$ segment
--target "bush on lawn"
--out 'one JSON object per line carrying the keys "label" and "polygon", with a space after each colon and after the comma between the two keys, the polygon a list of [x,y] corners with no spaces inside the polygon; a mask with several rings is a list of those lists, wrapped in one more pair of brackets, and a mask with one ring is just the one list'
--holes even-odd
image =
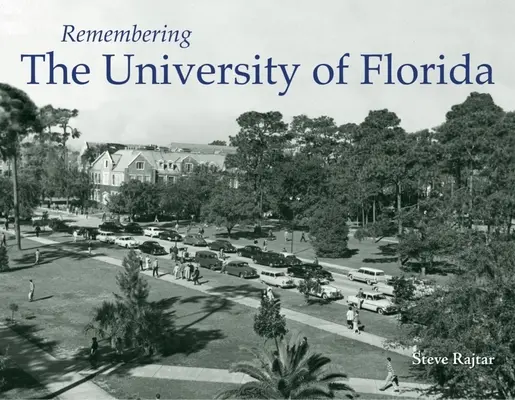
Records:
{"label": "bush on lawn", "polygon": [[9,270],[9,258],[7,252],[7,248],[3,246],[0,246],[0,271],[5,271]]}
{"label": "bush on lawn", "polygon": [[347,253],[347,246],[349,229],[346,224],[347,220],[347,210],[343,206],[336,202],[330,202],[320,207],[316,212],[311,219],[309,228],[311,241],[318,257],[328,257],[332,258],[345,257]]}
{"label": "bush on lawn", "polygon": [[96,335],[104,339],[108,339],[113,343],[120,339],[124,347],[145,355],[151,355],[164,350],[168,339],[173,331],[173,324],[163,310],[148,301],[148,283],[139,273],[139,259],[132,249],[122,262],[124,270],[117,275],[117,282],[122,295],[115,294],[115,301],[105,301],[93,311],[93,318],[85,328],[85,332],[94,331]]}
{"label": "bush on lawn", "polygon": [[280,303],[277,301],[271,301],[266,298],[262,298],[260,307],[258,308],[258,312],[254,317],[254,330],[257,335],[267,340],[270,339],[274,339],[277,347],[277,338],[282,339],[287,334],[286,321],[285,316],[280,314]]}

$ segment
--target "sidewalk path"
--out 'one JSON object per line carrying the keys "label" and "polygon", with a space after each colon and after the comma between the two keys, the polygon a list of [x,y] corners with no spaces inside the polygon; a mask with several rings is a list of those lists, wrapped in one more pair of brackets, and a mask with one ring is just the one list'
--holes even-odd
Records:
{"label": "sidewalk path", "polygon": [[[356,334],[345,325],[338,324],[288,309],[282,307],[283,314],[289,319],[321,330],[364,343],[408,357],[412,357],[412,350],[404,348],[386,349],[385,344],[386,338],[365,332],[361,332],[361,334]],[[195,286],[190,282],[181,279],[177,280],[171,274],[161,275],[160,279],[210,295],[219,296],[229,296],[225,293],[220,293],[214,288],[205,284],[199,286]],[[236,303],[256,309],[261,305],[258,299],[241,296],[231,296],[227,298]],[[91,258],[102,262],[120,267],[122,266],[122,261],[118,259],[108,256],[96,256],[93,254]],[[44,238],[39,238],[31,236],[27,239],[44,244],[60,244]],[[151,271],[142,271],[148,276],[152,276]],[[62,246],[64,249],[71,252],[79,252]]]}
{"label": "sidewalk path", "polygon": [[39,382],[56,398],[62,400],[111,400],[115,398],[93,383],[89,381],[90,376],[85,376],[79,372],[80,366],[72,360],[61,360],[55,358],[30,342],[5,325],[0,323],[0,341],[3,349],[7,349],[7,357],[20,368],[32,376]]}
{"label": "sidewalk path", "polygon": [[[130,365],[124,365],[124,368],[129,368],[126,374],[130,376],[159,379],[190,381],[197,381],[219,383],[242,384],[248,382],[254,381],[254,379],[247,375],[242,373],[233,373],[223,369],[203,368],[176,366],[152,364],[141,366],[135,366],[131,368]],[[414,398],[421,396],[421,391],[428,388],[430,386],[414,383],[400,382],[400,392],[396,394],[391,387],[385,391],[380,391],[379,388],[383,386],[384,381],[379,380],[356,378],[349,378],[343,381],[351,386],[357,393],[378,394],[395,394],[396,396]],[[100,375],[109,375],[116,371],[113,367]],[[431,397],[424,396],[424,400]]]}

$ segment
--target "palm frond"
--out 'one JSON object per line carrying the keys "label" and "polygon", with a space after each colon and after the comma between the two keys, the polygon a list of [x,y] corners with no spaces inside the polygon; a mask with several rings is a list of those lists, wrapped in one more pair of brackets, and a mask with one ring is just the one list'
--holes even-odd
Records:
{"label": "palm frond", "polygon": [[320,398],[334,398],[334,392],[328,385],[318,382],[311,382],[300,384],[296,389],[291,392],[290,397],[292,399]]}

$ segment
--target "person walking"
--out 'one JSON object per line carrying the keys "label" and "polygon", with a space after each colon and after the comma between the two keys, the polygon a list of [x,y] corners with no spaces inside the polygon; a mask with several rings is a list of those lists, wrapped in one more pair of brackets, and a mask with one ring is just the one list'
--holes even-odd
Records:
{"label": "person walking", "polygon": [[29,289],[28,298],[29,302],[32,302],[33,300],[35,288],[35,285],[32,279],[30,279],[29,282]]}
{"label": "person walking", "polygon": [[175,225],[175,231],[178,232],[179,226],[179,225],[177,222]]}
{"label": "person walking", "polygon": [[359,313],[356,309],[356,312],[354,313],[353,322],[353,329],[354,333],[360,334],[361,333],[359,329]]}
{"label": "person walking", "polygon": [[307,242],[306,239],[305,234],[306,233],[302,232],[300,240],[300,242]]}
{"label": "person walking", "polygon": [[384,383],[383,387],[378,390],[382,391],[386,390],[392,383],[394,386],[394,390],[395,392],[399,392],[398,378],[395,372],[391,363],[391,358],[387,356],[387,361],[386,365],[387,371],[387,376]]}
{"label": "person walking", "polygon": [[190,281],[191,276],[191,272],[189,266],[190,265],[184,265],[184,276],[187,281]]}
{"label": "person walking", "polygon": [[143,271],[144,270],[143,263],[143,259],[141,253],[138,257],[139,259],[139,263],[140,271]]}
{"label": "person walking", "polygon": [[346,317],[348,329],[353,329],[354,311],[351,305],[349,308],[346,314]]}
{"label": "person walking", "polygon": [[98,355],[98,346],[99,348],[98,342],[96,337],[92,337],[92,342],[90,350],[90,362],[93,369],[96,369],[97,367]]}
{"label": "person walking", "polygon": [[219,258],[222,260],[224,260],[225,256],[224,253],[224,249],[222,248],[220,248],[219,254]]}
{"label": "person walking", "polygon": [[190,276],[189,280],[192,280],[192,278],[194,271],[194,265],[190,263],[189,265],[188,263],[189,274],[189,278]]}
{"label": "person walking", "polygon": [[2,235],[2,243],[1,241],[2,246],[6,247],[6,236],[5,231]]}
{"label": "person walking", "polygon": [[266,238],[263,242],[263,248],[266,248],[267,246],[267,242]]}
{"label": "person walking", "polygon": [[319,261],[317,257],[315,255],[314,261],[314,265],[319,265]]}
{"label": "person walking", "polygon": [[195,285],[200,285],[199,278],[200,278],[200,274],[198,266],[196,266],[194,271],[192,277],[194,284]]}
{"label": "person walking", "polygon": [[357,307],[358,305],[358,309],[361,309],[364,297],[364,293],[362,288],[361,287],[358,291],[357,295],[356,295],[358,302]]}
{"label": "person walking", "polygon": [[287,230],[285,230],[284,234],[284,238],[287,243],[289,240],[289,234]]}
{"label": "person walking", "polygon": [[159,278],[159,272],[158,270],[159,266],[157,258],[154,258],[153,263],[153,270],[152,268],[153,277]]}
{"label": "person walking", "polygon": [[145,269],[148,270],[150,269],[150,257],[147,255],[145,259]]}
{"label": "person walking", "polygon": [[272,291],[272,288],[270,287],[267,288],[267,293],[266,298],[267,296],[268,301],[272,302],[275,301],[275,297]]}
{"label": "person walking", "polygon": [[35,254],[35,261],[34,265],[39,265],[40,261],[40,253],[39,249],[36,249]]}
{"label": "person walking", "polygon": [[35,233],[37,238],[39,238],[39,237],[41,230],[40,226],[38,224],[35,228]]}
{"label": "person walking", "polygon": [[76,242],[77,242],[78,233],[77,230],[74,230],[73,233],[73,241]]}
{"label": "person walking", "polygon": [[92,244],[91,240],[88,240],[88,253],[91,257],[92,253]]}
{"label": "person walking", "polygon": [[178,262],[177,264],[176,262],[174,267],[173,272],[175,279],[179,279],[180,277],[179,272],[180,270]]}

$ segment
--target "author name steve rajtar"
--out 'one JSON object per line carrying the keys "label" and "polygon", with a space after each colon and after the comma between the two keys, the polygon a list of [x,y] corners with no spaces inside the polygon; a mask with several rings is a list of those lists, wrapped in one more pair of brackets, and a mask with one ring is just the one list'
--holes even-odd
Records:
{"label": "author name steve rajtar", "polygon": [[453,353],[452,357],[439,357],[429,356],[423,355],[423,353],[419,351],[413,353],[413,358],[412,365],[460,365],[467,366],[471,369],[477,366],[484,366],[493,365],[495,357],[491,356],[479,356],[474,353],[470,355],[466,355],[458,352]]}

